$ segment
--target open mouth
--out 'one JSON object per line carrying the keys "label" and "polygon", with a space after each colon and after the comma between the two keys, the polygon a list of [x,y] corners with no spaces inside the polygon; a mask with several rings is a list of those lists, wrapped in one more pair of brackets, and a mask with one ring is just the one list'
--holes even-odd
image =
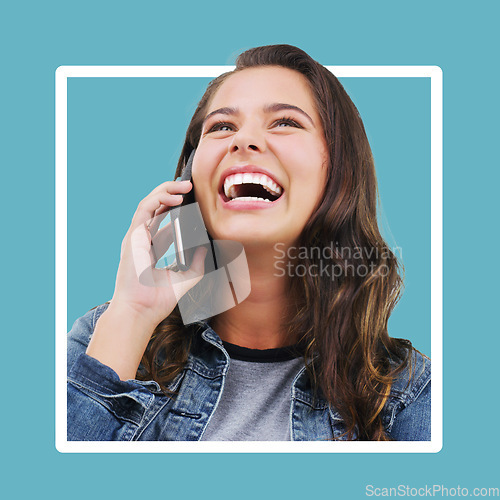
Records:
{"label": "open mouth", "polygon": [[271,203],[279,199],[283,193],[283,188],[267,175],[262,173],[235,173],[227,176],[222,187],[222,197],[225,202],[230,202],[234,200],[243,201],[247,201]]}

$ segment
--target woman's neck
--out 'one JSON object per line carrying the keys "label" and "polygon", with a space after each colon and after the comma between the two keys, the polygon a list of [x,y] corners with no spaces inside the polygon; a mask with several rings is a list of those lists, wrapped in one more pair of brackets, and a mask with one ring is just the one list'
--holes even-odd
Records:
{"label": "woman's neck", "polygon": [[262,250],[253,252],[251,249],[245,248],[250,277],[251,289],[249,296],[236,306],[214,317],[211,321],[211,325],[221,339],[230,343],[244,347],[256,349],[269,349],[284,346],[294,342],[289,340],[284,325],[288,316],[289,306],[289,297],[287,293],[287,277],[275,267],[276,259],[271,251],[264,257]]}

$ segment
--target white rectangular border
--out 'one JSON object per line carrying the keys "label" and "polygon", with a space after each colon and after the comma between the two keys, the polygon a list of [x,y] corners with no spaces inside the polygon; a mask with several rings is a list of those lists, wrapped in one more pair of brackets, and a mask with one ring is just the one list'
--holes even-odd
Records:
{"label": "white rectangular border", "polygon": [[203,442],[67,442],[67,399],[66,384],[67,342],[67,79],[78,77],[103,78],[122,78],[215,77],[234,68],[234,66],[59,66],[56,71],[55,79],[56,103],[56,166],[55,185],[56,191],[55,210],[56,228],[55,232],[56,284],[56,337],[55,341],[56,355],[55,385],[56,391],[56,447],[59,452],[130,452],[141,453],[145,452],[172,453],[182,452],[279,453],[299,452],[304,453],[370,452],[385,453],[439,452],[442,447],[442,374],[442,181],[443,101],[442,70],[437,66],[326,66],[338,77],[352,77],[431,78],[431,329],[432,385],[431,420],[432,441],[426,442]]}

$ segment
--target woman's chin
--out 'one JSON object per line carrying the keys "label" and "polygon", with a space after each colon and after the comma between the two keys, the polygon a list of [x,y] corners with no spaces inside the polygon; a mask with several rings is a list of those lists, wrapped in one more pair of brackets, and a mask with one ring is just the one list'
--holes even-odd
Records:
{"label": "woman's chin", "polygon": [[213,239],[235,241],[241,243],[246,248],[256,248],[260,247],[263,249],[267,247],[272,247],[283,239],[277,238],[276,232],[268,231],[262,228],[252,228],[250,227],[242,229],[241,227],[233,230],[209,231]]}

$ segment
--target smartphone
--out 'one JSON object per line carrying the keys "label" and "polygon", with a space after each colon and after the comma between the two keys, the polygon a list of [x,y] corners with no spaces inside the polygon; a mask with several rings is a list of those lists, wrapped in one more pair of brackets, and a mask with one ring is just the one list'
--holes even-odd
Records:
{"label": "smartphone", "polygon": [[[173,235],[176,263],[179,270],[184,271],[190,268],[195,251],[199,246],[208,246],[207,248],[210,252],[211,248],[210,241],[198,204],[194,203],[193,190],[185,196],[182,204],[171,209],[170,212],[171,221],[173,228]],[[183,171],[179,181],[191,180],[192,174],[192,166],[195,150],[193,150]]]}

